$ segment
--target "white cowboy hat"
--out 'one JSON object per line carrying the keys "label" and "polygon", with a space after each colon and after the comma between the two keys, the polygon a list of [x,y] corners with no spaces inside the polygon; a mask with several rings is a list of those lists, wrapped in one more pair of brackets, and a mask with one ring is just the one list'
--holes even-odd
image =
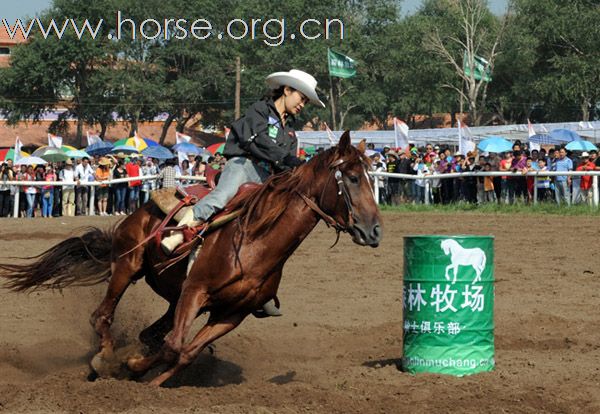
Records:
{"label": "white cowboy hat", "polygon": [[281,86],[289,86],[301,92],[309,99],[311,103],[325,107],[325,104],[320,100],[316,91],[317,83],[316,79],[311,75],[303,71],[293,69],[288,72],[276,72],[269,75],[266,79],[267,84],[271,89],[275,89]]}

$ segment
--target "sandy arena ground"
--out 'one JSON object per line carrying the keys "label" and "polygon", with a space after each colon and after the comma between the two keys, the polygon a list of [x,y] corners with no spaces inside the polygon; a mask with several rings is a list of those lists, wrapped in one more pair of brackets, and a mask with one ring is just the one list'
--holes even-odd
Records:
{"label": "sandy arena ground", "polygon": [[[87,381],[88,362],[98,343],[87,320],[104,293],[105,285],[23,295],[0,290],[0,411],[11,412],[246,413],[428,413],[449,412],[538,413],[542,412],[599,413],[600,407],[600,256],[598,218],[583,217],[483,215],[403,214],[384,213],[385,240],[378,249],[359,247],[344,235],[336,247],[328,249],[335,239],[334,232],[320,224],[287,263],[279,293],[285,316],[260,320],[250,317],[239,328],[217,342],[216,355],[204,353],[195,364],[169,384],[169,388],[153,389],[141,382],[112,380]],[[458,379],[431,374],[411,376],[396,369],[402,354],[402,275],[404,234],[492,234],[496,236],[496,371]],[[117,218],[0,219],[0,262],[8,257],[39,253],[65,238],[76,228],[88,224],[105,226]],[[141,281],[127,292],[117,313],[114,330],[121,346],[135,342],[139,331],[163,313],[166,304]]]}

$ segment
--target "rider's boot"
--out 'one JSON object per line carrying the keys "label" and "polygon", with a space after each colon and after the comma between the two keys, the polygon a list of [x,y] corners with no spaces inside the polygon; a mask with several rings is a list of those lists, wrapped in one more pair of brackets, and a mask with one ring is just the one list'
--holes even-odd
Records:
{"label": "rider's boot", "polygon": [[[170,255],[179,245],[183,243],[184,239],[183,232],[179,231],[173,231],[170,236],[164,238],[161,242],[161,246],[166,255]],[[200,225],[203,221],[195,220],[194,217],[193,208],[189,208],[185,213],[182,218],[179,222],[177,227],[181,226],[186,225],[190,227],[195,227]]]}
{"label": "rider's boot", "polygon": [[282,316],[282,312],[276,307],[274,298],[268,302],[263,305],[262,309],[262,313],[266,316],[270,316],[275,317]]}

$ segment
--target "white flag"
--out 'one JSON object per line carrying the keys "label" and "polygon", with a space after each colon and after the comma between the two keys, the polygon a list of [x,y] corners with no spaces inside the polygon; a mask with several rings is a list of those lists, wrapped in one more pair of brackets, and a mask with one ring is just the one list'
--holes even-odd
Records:
{"label": "white flag", "polygon": [[21,159],[21,156],[22,144],[19,137],[17,136],[16,138],[14,152],[14,157],[13,162],[15,163]]}
{"label": "white flag", "polygon": [[405,150],[408,146],[409,128],[407,124],[403,121],[395,117],[393,118],[394,126],[395,149],[401,148]]}
{"label": "white flag", "polygon": [[468,152],[474,151],[476,147],[470,130],[466,124],[462,125],[461,124],[460,120],[458,120],[459,149],[459,153],[466,156]]}
{"label": "white flag", "polygon": [[337,145],[336,144],[337,139],[336,139],[334,134],[327,124],[328,123],[324,122],[326,130],[327,137],[331,146]]}
{"label": "white flag", "polygon": [[87,146],[88,146],[102,142],[102,140],[98,135],[93,133],[91,135],[89,130],[88,132],[87,130]]}
{"label": "white flag", "polygon": [[528,136],[531,137],[535,135],[536,135],[536,133],[533,126],[529,120],[528,121]]}
{"label": "white flag", "polygon": [[61,148],[63,138],[52,134],[48,133],[48,146],[54,148]]}
{"label": "white flag", "polygon": [[176,144],[185,143],[183,142],[187,143],[191,142],[191,137],[187,135],[180,133],[176,131]]}
{"label": "white flag", "polygon": [[134,131],[134,137],[135,148],[140,149],[142,146],[143,140],[138,136],[137,131]]}

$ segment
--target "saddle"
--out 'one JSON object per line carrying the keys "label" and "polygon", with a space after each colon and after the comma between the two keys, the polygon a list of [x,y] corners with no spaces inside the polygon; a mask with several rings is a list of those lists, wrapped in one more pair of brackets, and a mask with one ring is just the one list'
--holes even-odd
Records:
{"label": "saddle", "polygon": [[200,200],[210,193],[216,185],[216,177],[218,170],[211,170],[212,175],[207,174],[207,184],[199,184],[181,188],[169,188],[157,190],[151,193],[151,198],[165,215],[160,224],[154,228],[150,234],[140,245],[154,239],[154,249],[162,254],[160,243],[165,233],[172,231],[182,231],[184,236],[184,243],[173,252],[172,256],[157,266],[157,270],[162,271],[188,256],[193,250],[201,245],[204,236],[221,227],[237,217],[241,211],[234,211],[232,205],[236,204],[236,199],[258,189],[262,185],[255,183],[246,183],[240,186],[236,195],[222,211],[200,226],[191,228],[187,226],[167,226],[173,220],[179,221],[186,211],[194,206]]}

